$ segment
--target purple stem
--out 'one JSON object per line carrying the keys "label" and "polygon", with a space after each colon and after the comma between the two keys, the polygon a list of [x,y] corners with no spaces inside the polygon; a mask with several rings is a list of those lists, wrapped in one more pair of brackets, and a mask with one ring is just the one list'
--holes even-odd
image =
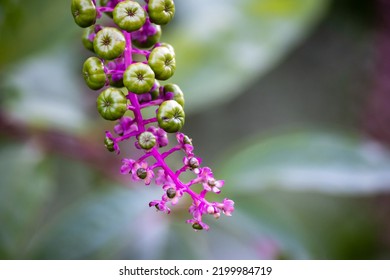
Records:
{"label": "purple stem", "polygon": [[151,119],[147,119],[143,121],[144,126],[145,125],[151,123],[157,122],[157,118],[149,118]]}
{"label": "purple stem", "polygon": [[176,146],[167,151],[162,154],[161,155],[162,158],[164,159],[173,153],[173,152],[181,150],[181,146],[179,145]]}
{"label": "purple stem", "polygon": [[149,56],[151,52],[149,51],[144,50],[140,50],[136,48],[133,48],[132,51],[133,54],[138,54],[143,55],[147,57]]}
{"label": "purple stem", "polygon": [[158,100],[154,100],[143,104],[140,106],[141,109],[152,106],[158,106],[165,100],[159,99]]}

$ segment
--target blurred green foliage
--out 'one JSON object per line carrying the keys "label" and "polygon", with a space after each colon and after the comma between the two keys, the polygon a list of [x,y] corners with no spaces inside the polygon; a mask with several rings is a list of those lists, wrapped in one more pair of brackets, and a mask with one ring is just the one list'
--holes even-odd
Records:
{"label": "blurred green foliage", "polygon": [[[299,259],[364,259],[389,258],[388,245],[383,237],[385,223],[380,201],[386,201],[390,185],[390,158],[388,149],[373,140],[365,139],[355,120],[362,114],[362,107],[346,110],[350,104],[362,104],[369,94],[365,83],[355,94],[349,94],[358,76],[348,67],[359,58],[372,58],[365,52],[373,42],[372,8],[373,4],[366,1],[286,0],[196,0],[176,1],[177,14],[172,24],[163,30],[163,40],[173,45],[177,54],[178,70],[172,80],[184,90],[188,115],[184,131],[193,138],[198,156],[205,157],[205,164],[212,167],[217,178],[227,180],[221,196],[235,199],[236,209],[232,217],[206,221],[212,226],[210,232],[194,232],[185,222],[189,200],[185,199],[167,216],[148,208],[148,202],[160,196],[162,191],[154,186],[145,187],[131,183],[129,178],[119,174],[120,157],[106,154],[102,142],[104,129],[112,129],[112,124],[99,119],[94,107],[96,95],[85,88],[80,72],[82,62],[91,54],[84,50],[80,41],[81,31],[73,22],[68,1],[32,1],[0,0],[0,129],[0,259],[271,259],[276,258]],[[283,64],[296,54],[297,48],[308,54],[309,70],[300,61],[288,64]],[[348,47],[350,56],[337,57],[340,48]],[[334,39],[333,48],[321,49],[325,37],[327,44]],[[124,149],[123,157],[135,151]],[[318,65],[320,57],[329,64]],[[369,82],[373,77],[364,72],[365,77]],[[355,69],[362,67],[363,59]]]}

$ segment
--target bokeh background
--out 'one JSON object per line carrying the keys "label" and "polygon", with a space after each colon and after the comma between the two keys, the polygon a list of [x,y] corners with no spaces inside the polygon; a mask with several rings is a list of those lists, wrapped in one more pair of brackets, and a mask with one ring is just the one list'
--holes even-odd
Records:
{"label": "bokeh background", "polygon": [[226,184],[218,199],[228,197],[236,201],[234,216],[206,220],[212,228],[207,232],[195,232],[186,223],[189,200],[185,198],[168,216],[148,208],[148,202],[161,196],[158,186],[146,187],[132,182],[130,177],[119,174],[120,159],[133,151],[122,146],[123,153],[119,157],[106,151],[103,144],[104,131],[113,127],[113,123],[100,119],[95,108],[96,92],[89,91],[83,82],[80,70],[85,59],[92,55],[83,48],[80,38],[82,30],[74,24],[70,11],[70,0],[0,0],[0,259],[388,259],[390,255],[390,194],[390,3],[383,0],[176,0],[177,13],[174,21],[163,29],[163,40],[175,46],[178,66],[176,74],[170,81],[179,84],[185,93],[187,118],[184,132],[192,137],[198,155],[212,168],[217,179],[226,179]]}

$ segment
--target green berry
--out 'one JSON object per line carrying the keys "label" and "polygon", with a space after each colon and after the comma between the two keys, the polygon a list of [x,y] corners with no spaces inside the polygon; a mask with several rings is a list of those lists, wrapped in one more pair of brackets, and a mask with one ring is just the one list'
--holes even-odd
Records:
{"label": "green berry", "polygon": [[138,177],[139,178],[143,180],[144,179],[147,177],[147,170],[143,168],[138,168],[136,172]]}
{"label": "green berry", "polygon": [[121,31],[115,28],[111,27],[106,27],[99,31],[96,36],[94,40],[94,49],[97,55],[106,60],[111,60],[116,58],[120,56],[124,52],[126,45],[125,38]]}
{"label": "green berry", "polygon": [[114,147],[114,143],[113,140],[107,137],[106,136],[104,142],[106,149],[107,147],[107,150],[111,152],[115,151]]}
{"label": "green berry", "polygon": [[198,230],[203,230],[203,227],[198,223],[194,223],[192,226],[193,229]]}
{"label": "green berry", "polygon": [[166,84],[163,88],[164,96],[174,100],[177,102],[184,108],[185,104],[184,95],[179,86],[175,84]]}
{"label": "green berry", "polygon": [[126,87],[129,91],[137,94],[141,94],[148,93],[152,88],[154,84],[155,80],[155,75],[150,66],[141,62],[137,62],[139,63],[134,63],[129,66],[126,70],[123,77],[123,82]]}
{"label": "green berry", "polygon": [[98,96],[97,101],[97,107],[98,111],[103,118],[107,120],[117,120],[123,116],[127,109],[127,101],[126,97],[120,89],[112,88],[107,88]]}
{"label": "green berry", "polygon": [[124,1],[117,4],[113,12],[113,20],[120,28],[125,30],[129,32],[135,31],[141,28],[144,24],[146,19],[146,15],[145,11],[139,3],[132,1]]}
{"label": "green berry", "polygon": [[176,196],[176,192],[175,188],[168,188],[166,192],[168,198],[172,199],[173,198]]}
{"label": "green berry", "polygon": [[182,107],[179,103],[174,100],[169,100],[163,102],[159,107],[157,114],[157,118],[159,126],[164,130],[169,133],[173,133],[179,131],[183,127],[185,120],[185,115],[184,111]]}
{"label": "green berry", "polygon": [[95,33],[95,25],[92,25],[92,26],[85,28],[82,35],[82,42],[84,46],[86,49],[91,51],[94,52],[93,41],[92,41],[89,39],[91,35]]}
{"label": "green berry", "polygon": [[159,25],[164,25],[170,22],[174,16],[175,12],[175,6],[173,0],[150,0],[148,5],[148,9],[149,15],[151,22],[152,22]]}
{"label": "green berry", "polygon": [[158,81],[156,79],[155,81],[155,85],[156,85],[154,89],[155,90],[151,90],[150,93],[152,100],[155,100],[159,98],[160,96],[160,85]]}
{"label": "green berry", "polygon": [[97,15],[97,11],[95,6],[93,2],[90,0],[72,0],[71,5],[71,10],[72,14],[77,25],[78,25],[83,28],[88,27],[94,24],[95,24],[96,19]]}
{"label": "green berry", "polygon": [[156,145],[156,138],[154,134],[150,132],[147,131],[142,133],[138,136],[138,143],[141,148],[146,150],[150,150],[152,148]]}
{"label": "green berry", "polygon": [[[108,3],[112,0],[100,0],[99,3],[100,1],[100,6],[103,7],[109,6],[108,5]],[[105,12],[105,14],[111,18],[113,17],[112,12]]]}
{"label": "green berry", "polygon": [[166,80],[173,76],[174,73],[176,69],[176,64],[175,55],[171,50],[166,47],[157,47],[152,50],[148,59],[148,62],[153,71],[154,71],[156,79],[161,80]]}
{"label": "green berry", "polygon": [[89,88],[96,90],[101,89],[106,83],[107,78],[105,73],[104,70],[104,66],[102,62],[99,58],[95,57],[89,57],[85,62],[83,66],[83,71],[82,69],[84,79]]}
{"label": "green berry", "polygon": [[156,31],[153,35],[147,36],[140,36],[142,37],[136,36],[132,36],[132,42],[136,47],[146,49],[153,47],[160,39],[162,34],[161,27],[158,25],[151,24],[154,26],[154,27]]}

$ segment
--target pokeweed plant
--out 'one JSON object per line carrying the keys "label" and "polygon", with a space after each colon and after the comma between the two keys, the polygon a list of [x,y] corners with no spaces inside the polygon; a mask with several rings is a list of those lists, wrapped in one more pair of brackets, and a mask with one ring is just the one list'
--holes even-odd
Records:
{"label": "pokeweed plant", "polygon": [[[76,24],[84,29],[82,40],[84,46],[97,55],[86,59],[82,71],[87,86],[94,90],[104,89],[97,98],[97,110],[104,119],[118,122],[114,127],[114,134],[106,130],[104,143],[109,152],[120,153],[119,143],[133,140],[136,148],[145,151],[139,159],[123,158],[120,172],[124,174],[130,174],[134,181],[143,181],[146,186],[154,180],[157,185],[161,185],[164,192],[161,199],[150,201],[149,206],[169,214],[171,210],[166,204],[175,205],[185,193],[193,199],[189,209],[192,218],[186,221],[196,230],[209,229],[208,225],[202,220],[203,215],[208,214],[218,219],[222,213],[230,217],[234,209],[234,202],[226,197],[222,202],[209,202],[205,196],[210,192],[219,194],[224,184],[224,180],[216,180],[211,169],[207,167],[201,167],[201,158],[195,156],[192,141],[187,135],[179,132],[185,123],[184,96],[179,86],[171,83],[160,85],[159,81],[166,81],[174,75],[176,68],[175,51],[171,45],[159,41],[162,33],[161,26],[169,23],[175,15],[175,5],[173,0],[145,0],[143,6],[139,2],[128,0],[100,0],[98,7],[96,0],[71,0],[71,10]],[[166,159],[173,154],[180,151],[184,154],[182,167],[175,171],[166,163]],[[152,118],[144,118],[142,110],[149,107],[157,107],[156,116]],[[103,26],[96,23],[104,13],[113,20],[109,26]],[[167,133],[175,133],[177,144],[170,146]],[[193,173],[193,179],[183,182],[181,175],[188,171]],[[192,188],[195,184],[203,186],[199,193]]]}

